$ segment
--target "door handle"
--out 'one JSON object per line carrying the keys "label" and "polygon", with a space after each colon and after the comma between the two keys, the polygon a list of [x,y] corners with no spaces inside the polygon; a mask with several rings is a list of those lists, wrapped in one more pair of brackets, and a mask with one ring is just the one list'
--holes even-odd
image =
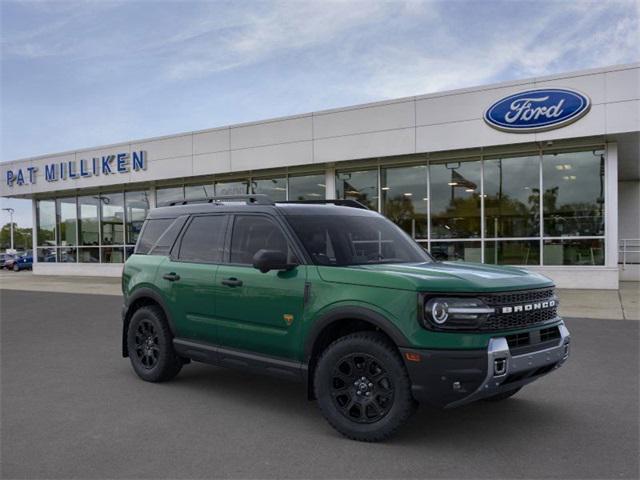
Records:
{"label": "door handle", "polygon": [[169,281],[176,281],[180,279],[180,276],[174,272],[173,272],[162,275],[164,280],[165,279]]}
{"label": "door handle", "polygon": [[221,283],[226,286],[233,287],[242,286],[243,282],[234,277],[230,277],[230,278],[223,279]]}

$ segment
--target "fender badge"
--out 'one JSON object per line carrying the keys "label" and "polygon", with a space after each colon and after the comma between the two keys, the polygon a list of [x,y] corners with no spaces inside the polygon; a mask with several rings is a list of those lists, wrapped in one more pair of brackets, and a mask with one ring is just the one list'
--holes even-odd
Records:
{"label": "fender badge", "polygon": [[292,314],[284,314],[283,317],[284,320],[287,324],[289,326],[293,323],[294,317]]}

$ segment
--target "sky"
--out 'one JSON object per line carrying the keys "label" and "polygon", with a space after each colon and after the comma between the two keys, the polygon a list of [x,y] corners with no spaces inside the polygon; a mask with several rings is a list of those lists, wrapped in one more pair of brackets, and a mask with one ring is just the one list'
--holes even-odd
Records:
{"label": "sky", "polygon": [[[348,105],[640,60],[640,0],[610,1],[345,1],[108,1],[0,1],[0,161],[188,131]],[[2,207],[15,207],[17,221],[22,227],[31,225],[30,202],[2,199]],[[8,222],[8,212],[0,212],[0,225]]]}

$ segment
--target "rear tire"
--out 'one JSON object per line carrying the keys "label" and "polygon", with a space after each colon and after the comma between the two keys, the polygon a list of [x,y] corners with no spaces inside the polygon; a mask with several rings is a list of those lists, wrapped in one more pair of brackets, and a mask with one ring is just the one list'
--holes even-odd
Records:
{"label": "rear tire", "polygon": [[13,271],[15,272],[19,272],[20,270],[19,266],[16,264],[14,264],[13,267]]}
{"label": "rear tire", "polygon": [[482,400],[489,401],[500,401],[505,400],[511,397],[520,391],[522,387],[520,387],[515,389],[497,394],[493,396],[485,398]]}
{"label": "rear tire", "polygon": [[375,332],[359,332],[340,338],[327,347],[320,357],[315,370],[314,381],[315,394],[322,414],[332,427],[348,438],[361,441],[373,442],[385,440],[394,434],[406,421],[415,410],[416,403],[411,394],[411,383],[404,365],[394,345],[382,334]]}
{"label": "rear tire", "polygon": [[172,341],[173,337],[169,328],[162,310],[156,306],[146,306],[137,310],[133,315],[130,321],[127,334],[127,346],[130,360],[133,368],[137,375],[145,381],[154,382],[161,382],[169,380],[176,376],[183,366],[183,361],[175,352]]}

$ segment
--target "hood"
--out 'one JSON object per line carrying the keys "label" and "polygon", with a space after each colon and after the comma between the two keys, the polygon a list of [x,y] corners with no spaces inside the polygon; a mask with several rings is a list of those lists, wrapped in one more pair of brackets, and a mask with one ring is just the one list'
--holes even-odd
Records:
{"label": "hood", "polygon": [[393,264],[378,264],[343,267],[318,267],[319,273],[322,279],[329,282],[417,291],[442,292],[490,292],[541,288],[553,286],[553,282],[545,276],[522,268],[458,262],[433,262],[427,263]]}

